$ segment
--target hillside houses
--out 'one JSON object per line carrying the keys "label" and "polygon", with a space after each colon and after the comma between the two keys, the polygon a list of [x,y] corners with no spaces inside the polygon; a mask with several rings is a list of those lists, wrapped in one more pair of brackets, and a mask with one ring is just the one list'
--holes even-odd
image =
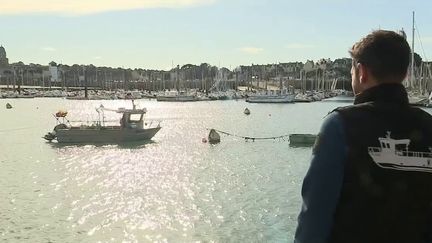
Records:
{"label": "hillside houses", "polygon": [[346,83],[350,81],[351,58],[341,58],[333,61],[329,59],[322,59],[315,61],[278,63],[259,65],[261,64],[242,65],[231,70],[221,67],[217,67],[207,63],[203,63],[199,65],[191,64],[179,65],[169,70],[151,70],[138,68],[132,69],[128,68],[98,67],[94,65],[69,65],[52,62],[46,65],[19,62],[9,64],[4,47],[0,47],[0,84],[13,87],[20,85],[28,86],[55,87],[67,88],[84,86],[103,89],[133,89],[156,90],[186,89],[213,90],[234,89],[240,86],[250,86],[258,84],[259,88],[264,82],[279,86],[280,81],[296,88],[307,89],[330,89],[337,80],[337,87],[351,87]]}

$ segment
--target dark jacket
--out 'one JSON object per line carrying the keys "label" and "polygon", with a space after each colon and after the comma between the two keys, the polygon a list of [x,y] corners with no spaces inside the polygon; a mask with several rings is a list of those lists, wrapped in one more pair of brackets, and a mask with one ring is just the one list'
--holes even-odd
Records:
{"label": "dark jacket", "polygon": [[[346,156],[343,163],[343,175],[337,200],[331,215],[332,223],[325,239],[320,239],[322,242],[431,242],[430,235],[432,224],[432,156],[429,149],[432,145],[432,117],[421,109],[410,107],[408,103],[408,99],[404,86],[397,84],[383,84],[367,90],[357,97],[354,105],[337,109],[343,128],[346,152]],[[303,229],[303,234],[307,234],[307,229]]]}

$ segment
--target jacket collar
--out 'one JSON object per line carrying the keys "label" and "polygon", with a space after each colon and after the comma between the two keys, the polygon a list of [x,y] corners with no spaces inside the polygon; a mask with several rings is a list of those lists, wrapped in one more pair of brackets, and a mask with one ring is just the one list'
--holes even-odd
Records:
{"label": "jacket collar", "polygon": [[394,103],[403,105],[407,105],[409,104],[408,100],[408,96],[405,88],[402,84],[396,83],[389,83],[385,84],[381,84],[368,89],[364,91],[355,97],[354,104],[359,104],[369,102],[377,102]]}

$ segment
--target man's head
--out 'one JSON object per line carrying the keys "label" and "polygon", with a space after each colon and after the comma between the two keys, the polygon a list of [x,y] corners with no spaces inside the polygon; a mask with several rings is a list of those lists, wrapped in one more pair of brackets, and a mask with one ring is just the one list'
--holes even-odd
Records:
{"label": "man's head", "polygon": [[355,44],[349,52],[353,60],[351,72],[352,78],[352,87],[355,94],[358,94],[369,88],[382,83],[401,83],[406,76],[410,60],[410,47],[404,37],[393,31],[379,30],[372,32]]}

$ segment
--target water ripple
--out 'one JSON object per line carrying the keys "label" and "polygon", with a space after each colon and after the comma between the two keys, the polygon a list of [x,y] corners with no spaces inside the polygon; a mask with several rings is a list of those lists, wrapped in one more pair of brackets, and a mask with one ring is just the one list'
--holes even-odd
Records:
{"label": "water ripple", "polygon": [[[31,113],[33,121],[43,125],[45,130],[31,131],[10,138],[10,142],[0,144],[6,153],[0,154],[0,186],[0,198],[6,199],[0,205],[0,241],[21,242],[250,242],[271,242],[290,241],[296,224],[296,218],[300,205],[299,191],[311,149],[289,147],[287,142],[245,142],[240,139],[222,136],[222,144],[214,146],[202,143],[201,139],[207,135],[205,128],[216,128],[238,134],[268,136],[298,132],[315,132],[319,127],[321,117],[332,108],[330,104],[315,104],[276,106],[261,106],[234,101],[173,104],[141,100],[136,103],[149,109],[149,119],[162,119],[162,129],[154,138],[152,143],[97,146],[93,145],[81,146],[73,145],[59,146],[42,143],[40,135],[52,128],[55,122],[46,120],[54,110],[67,109],[71,117],[85,121],[100,103],[107,107],[128,106],[126,101],[72,101],[56,99],[35,99],[33,103],[22,103],[30,110],[32,104],[40,107],[37,113]],[[2,126],[26,127],[18,115]],[[295,116],[307,106],[312,110],[307,113],[310,119]],[[246,105],[254,113],[246,118],[242,111]],[[106,119],[118,120],[118,114],[107,114]],[[21,149],[19,153],[11,153],[18,145]]]}

